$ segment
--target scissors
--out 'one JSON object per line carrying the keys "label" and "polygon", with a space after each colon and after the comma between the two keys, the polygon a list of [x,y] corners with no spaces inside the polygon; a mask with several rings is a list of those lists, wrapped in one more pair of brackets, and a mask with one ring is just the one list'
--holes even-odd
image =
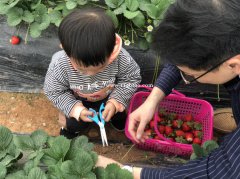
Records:
{"label": "scissors", "polygon": [[[100,128],[100,132],[103,146],[106,146],[104,145],[108,146],[108,143],[106,134],[105,127],[104,128],[105,123],[104,119],[102,117],[102,112],[104,111],[105,107],[104,108],[104,103],[102,103],[99,109],[99,117],[96,111],[94,109],[90,108],[88,109],[94,113],[94,114],[93,118],[92,116],[88,116],[88,118],[89,118],[95,122]],[[100,121],[99,119],[100,117]]]}

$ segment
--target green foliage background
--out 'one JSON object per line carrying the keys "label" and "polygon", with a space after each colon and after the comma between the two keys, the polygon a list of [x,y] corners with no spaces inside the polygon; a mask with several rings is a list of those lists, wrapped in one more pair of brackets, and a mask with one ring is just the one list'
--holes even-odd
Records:
{"label": "green foliage background", "polygon": [[48,28],[52,24],[58,26],[63,18],[73,10],[76,8],[93,7],[97,7],[105,9],[106,13],[112,18],[118,32],[123,38],[126,46],[132,43],[138,44],[140,48],[147,49],[152,40],[152,29],[158,25],[162,18],[165,11],[174,0],[105,0],[105,2],[97,0],[0,0],[0,14],[5,15],[7,18],[8,25],[15,27],[21,24],[27,24],[28,28],[26,34],[30,33],[30,37],[36,38],[40,36],[42,32]]}

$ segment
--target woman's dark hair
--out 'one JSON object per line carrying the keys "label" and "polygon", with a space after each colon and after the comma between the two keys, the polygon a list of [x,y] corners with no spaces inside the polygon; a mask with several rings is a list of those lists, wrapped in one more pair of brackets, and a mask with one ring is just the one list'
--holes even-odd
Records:
{"label": "woman's dark hair", "polygon": [[111,19],[103,10],[96,8],[89,8],[87,9],[79,9],[75,10],[66,16],[61,23],[59,29],[58,33],[61,44],[67,55],[73,59],[77,64],[82,65],[86,67],[91,66],[97,66],[105,63],[107,57],[109,57],[112,52],[114,48],[116,36],[115,38],[115,28],[113,23]]}
{"label": "woman's dark hair", "polygon": [[154,37],[153,47],[160,55],[162,60],[166,63],[170,63],[181,66],[186,66],[195,70],[206,70],[217,64],[223,60],[234,56],[240,53],[240,0],[176,0],[176,2],[170,6],[166,13],[164,18],[155,32]]}

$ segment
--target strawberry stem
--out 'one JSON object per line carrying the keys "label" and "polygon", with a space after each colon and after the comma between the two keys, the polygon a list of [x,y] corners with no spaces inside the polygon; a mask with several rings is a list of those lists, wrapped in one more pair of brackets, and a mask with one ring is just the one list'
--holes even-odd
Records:
{"label": "strawberry stem", "polygon": [[29,32],[30,26],[30,22],[28,25],[27,31],[25,37],[25,44],[27,44],[27,40]]}

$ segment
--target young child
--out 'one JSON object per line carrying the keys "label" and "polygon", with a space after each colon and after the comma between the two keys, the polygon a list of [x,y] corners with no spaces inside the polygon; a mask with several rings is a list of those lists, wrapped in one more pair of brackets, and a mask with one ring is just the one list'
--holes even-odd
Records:
{"label": "young child", "polygon": [[106,122],[111,121],[112,125],[119,130],[123,130],[125,126],[126,114],[126,108],[130,99],[141,80],[140,69],[138,65],[126,50],[122,48],[122,41],[119,35],[116,34],[114,25],[110,17],[106,15],[104,11],[99,9],[78,9],[66,16],[61,23],[59,29],[58,33],[61,45],[64,50],[54,54],[45,78],[44,91],[46,95],[60,111],[59,116],[59,122],[63,127],[60,131],[60,135],[64,135],[68,138],[72,138],[77,137],[78,133],[86,129],[91,121],[87,116],[94,114],[88,108],[92,108],[98,111],[101,103],[105,103],[105,109],[103,112],[103,117]]}

